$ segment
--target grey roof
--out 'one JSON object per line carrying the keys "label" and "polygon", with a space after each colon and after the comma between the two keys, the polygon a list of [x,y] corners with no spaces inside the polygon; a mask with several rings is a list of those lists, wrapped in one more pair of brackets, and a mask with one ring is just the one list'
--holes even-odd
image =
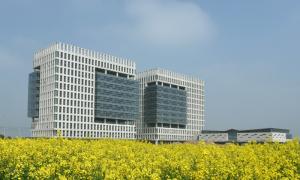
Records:
{"label": "grey roof", "polygon": [[289,133],[289,130],[287,129],[273,128],[263,128],[261,129],[255,129],[241,130],[238,132],[246,132],[244,133],[249,132],[278,132],[285,133]]}

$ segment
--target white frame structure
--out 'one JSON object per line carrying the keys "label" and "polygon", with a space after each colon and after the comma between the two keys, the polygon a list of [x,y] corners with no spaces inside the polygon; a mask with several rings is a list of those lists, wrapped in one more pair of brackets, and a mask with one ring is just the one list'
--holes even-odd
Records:
{"label": "white frame structure", "polygon": [[[204,110],[205,99],[204,92],[204,81],[197,78],[177,73],[164,69],[156,68],[137,73],[137,78],[140,82],[140,106],[141,116],[140,121],[136,123],[137,125],[137,137],[140,139],[146,139],[157,143],[163,141],[167,142],[182,141],[187,141],[196,140],[198,134],[200,134],[204,126],[204,117],[205,119]],[[144,92],[145,88],[149,82],[154,82],[159,81],[163,83],[167,83],[185,87],[187,94],[187,123],[184,129],[173,128],[157,127],[147,127],[144,121],[143,111],[144,103]]]}
{"label": "white frame structure", "polygon": [[60,132],[63,137],[78,138],[107,138],[130,139],[135,139],[136,135],[135,124],[127,125],[100,123],[94,123],[94,113],[95,105],[94,101],[95,97],[95,68],[100,68],[120,73],[127,74],[128,78],[135,79],[136,69],[136,63],[130,60],[116,57],[106,54],[78,47],[73,45],[61,43],[56,43],[45,49],[42,49],[34,54],[33,67],[34,71],[39,71],[40,75],[39,106],[39,116],[36,118],[32,118],[32,137],[55,137]]}

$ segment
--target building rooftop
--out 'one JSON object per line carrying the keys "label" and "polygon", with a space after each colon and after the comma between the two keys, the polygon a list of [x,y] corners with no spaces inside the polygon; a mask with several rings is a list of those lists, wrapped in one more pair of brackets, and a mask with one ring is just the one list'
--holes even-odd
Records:
{"label": "building rooftop", "polygon": [[70,44],[59,42],[57,42],[52,44],[46,48],[43,48],[34,53],[34,58],[39,58],[40,56],[44,56],[45,54],[50,53],[57,50],[65,52],[83,56],[90,58],[97,59],[113,63],[121,64],[127,66],[136,68],[136,63],[132,60],[125,58],[117,57],[107,53],[104,53],[80,47],[72,44]]}

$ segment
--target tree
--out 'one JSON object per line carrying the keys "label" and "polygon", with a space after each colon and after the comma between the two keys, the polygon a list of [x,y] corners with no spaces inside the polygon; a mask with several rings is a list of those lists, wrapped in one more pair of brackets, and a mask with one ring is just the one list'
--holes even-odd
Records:
{"label": "tree", "polygon": [[3,139],[5,136],[2,134],[0,134],[0,139]]}

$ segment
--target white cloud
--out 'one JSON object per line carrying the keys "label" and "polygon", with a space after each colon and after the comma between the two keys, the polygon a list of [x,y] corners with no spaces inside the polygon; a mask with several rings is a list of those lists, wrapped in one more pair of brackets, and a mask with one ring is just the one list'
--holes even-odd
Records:
{"label": "white cloud", "polygon": [[136,36],[149,43],[156,45],[185,45],[199,43],[204,43],[210,40],[214,36],[215,30],[213,23],[207,14],[195,3],[184,1],[171,1],[153,0],[149,1],[143,0],[137,0],[135,1],[127,1],[126,6],[126,11],[133,22],[129,28],[131,32],[131,36]]}

